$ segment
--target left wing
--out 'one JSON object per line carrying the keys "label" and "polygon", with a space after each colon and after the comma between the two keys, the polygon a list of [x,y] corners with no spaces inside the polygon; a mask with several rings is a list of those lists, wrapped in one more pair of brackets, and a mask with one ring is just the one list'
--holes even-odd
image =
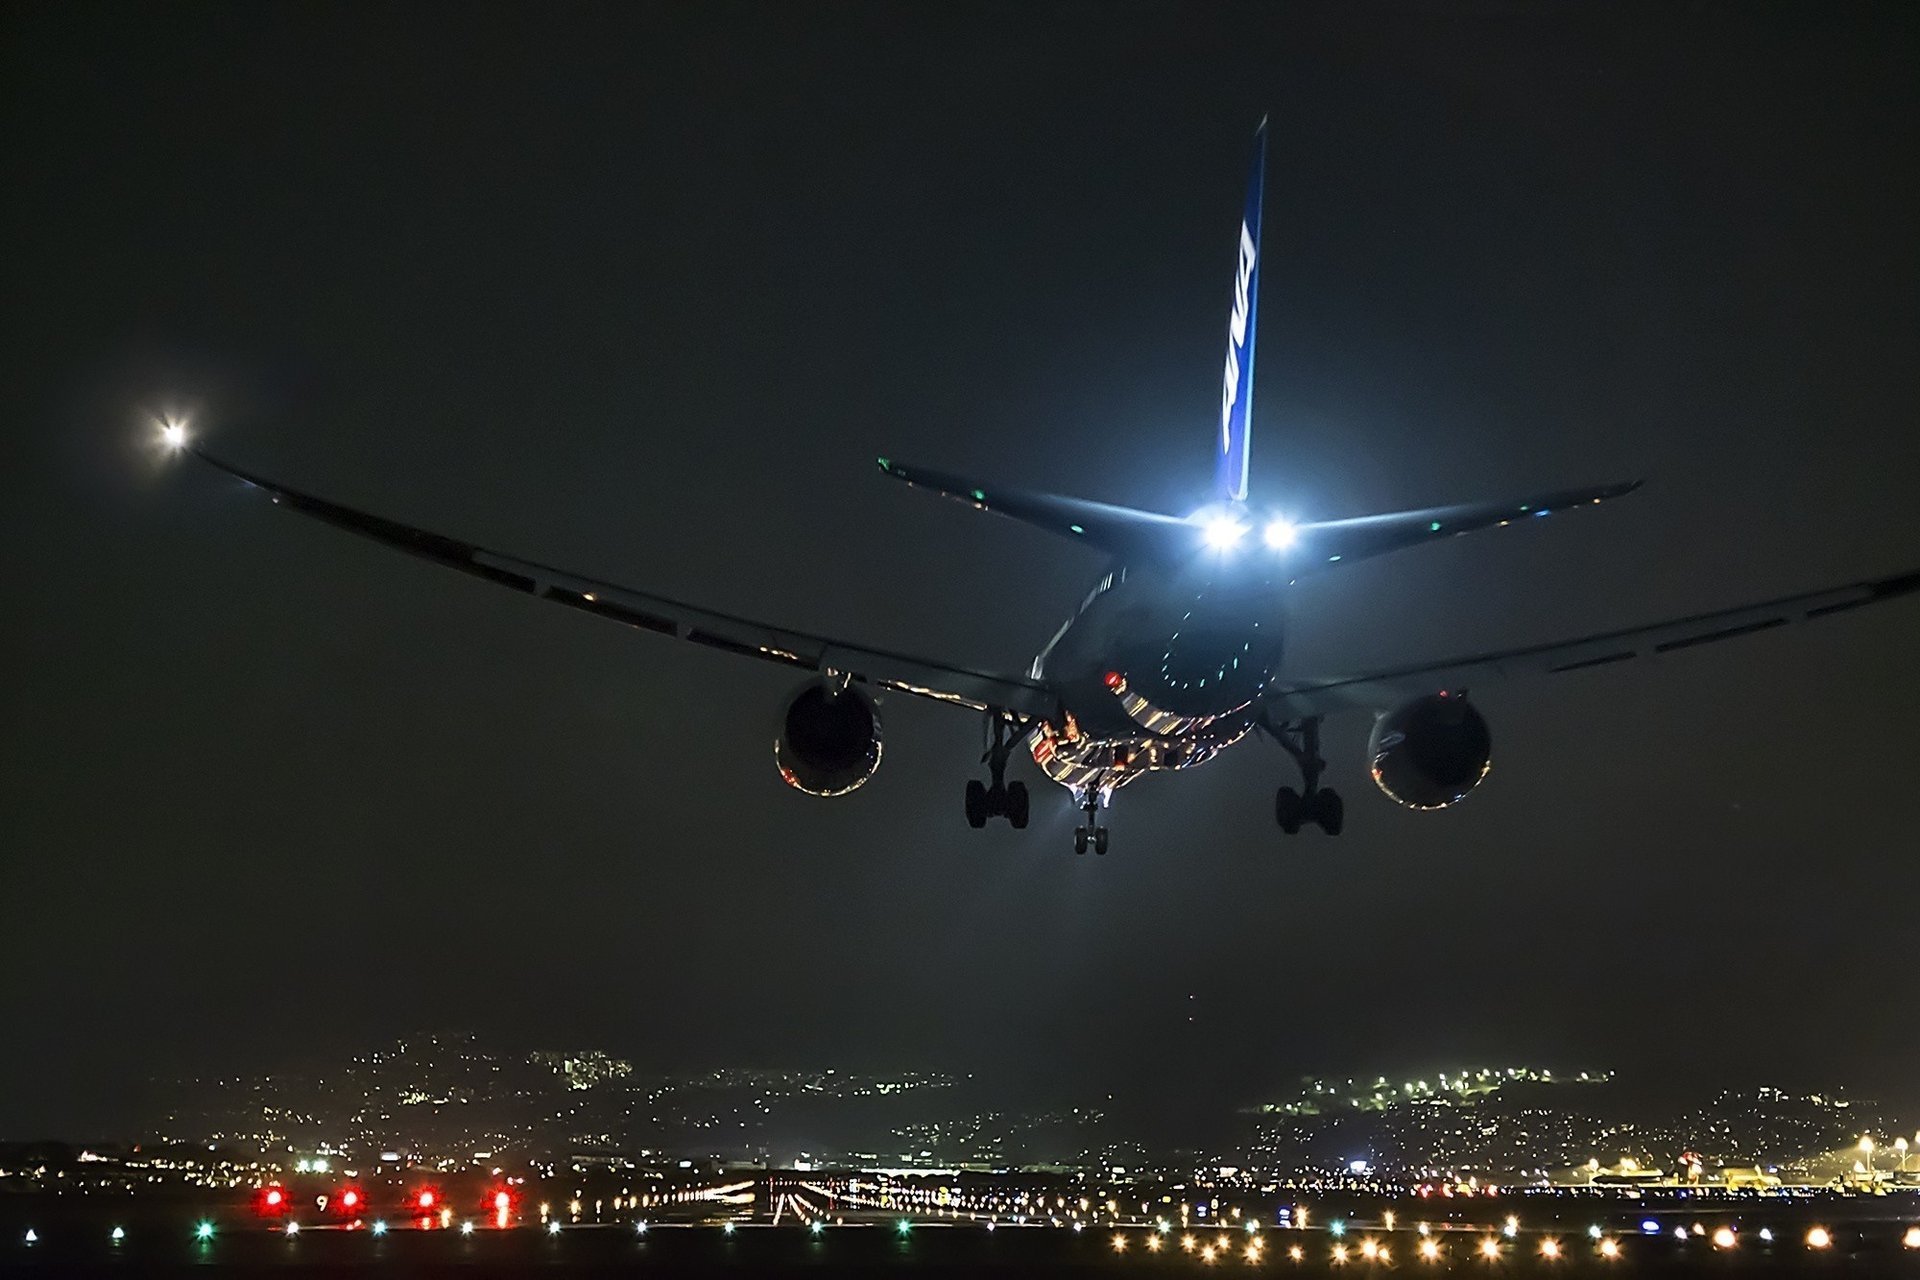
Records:
{"label": "left wing", "polygon": [[1419,663],[1344,679],[1303,682],[1273,689],[1263,701],[1269,717],[1282,722],[1347,710],[1384,711],[1411,697],[1517,676],[1573,671],[1690,648],[1828,616],[1878,602],[1920,592],[1920,570],[1736,608],[1558,642]]}
{"label": "left wing", "polygon": [[1045,718],[1057,714],[1058,700],[1046,686],[1034,680],[1005,676],[745,619],[571,573],[352,509],[248,473],[190,445],[185,450],[221,471],[265,492],[275,503],[388,546],[480,578],[645,631],[807,671],[838,673],[872,685],[980,710],[997,709]]}

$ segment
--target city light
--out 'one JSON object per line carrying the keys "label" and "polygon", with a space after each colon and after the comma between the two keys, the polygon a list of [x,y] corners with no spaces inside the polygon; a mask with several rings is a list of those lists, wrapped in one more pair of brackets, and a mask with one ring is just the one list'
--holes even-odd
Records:
{"label": "city light", "polygon": [[1302,1246],[1296,1244],[1289,1247],[1288,1251],[1288,1255],[1291,1260],[1297,1263],[1304,1261],[1305,1252]]}
{"label": "city light", "polygon": [[1197,1245],[1196,1238],[1191,1235],[1183,1235],[1179,1244],[1183,1250],[1190,1253],[1194,1251]]}
{"label": "city light", "polygon": [[1147,1237],[1146,1244],[1147,1249],[1151,1252],[1158,1252],[1162,1247],[1162,1237],[1157,1234],[1151,1234]]}
{"label": "city light", "polygon": [[1499,1258],[1501,1254],[1501,1245],[1497,1238],[1489,1236],[1483,1239],[1479,1247],[1479,1251],[1483,1258],[1494,1260]]}
{"label": "city light", "polygon": [[1831,1233],[1823,1226],[1813,1226],[1807,1233],[1805,1240],[1807,1247],[1817,1250],[1824,1250],[1830,1247],[1832,1243]]}
{"label": "city light", "polygon": [[1419,1253],[1423,1260],[1434,1261],[1440,1257],[1440,1248],[1437,1242],[1430,1238],[1425,1238],[1420,1242]]}
{"label": "city light", "polygon": [[1127,1249],[1128,1243],[1127,1238],[1122,1234],[1116,1233],[1112,1238],[1112,1247],[1116,1253],[1123,1253]]}
{"label": "city light", "polygon": [[1363,1257],[1370,1261],[1378,1260],[1380,1252],[1380,1245],[1370,1238],[1361,1240],[1360,1251]]}
{"label": "city light", "polygon": [[1549,1237],[1541,1241],[1539,1251],[1542,1257],[1549,1260],[1557,1260],[1561,1255],[1561,1245],[1556,1238]]}
{"label": "city light", "polygon": [[1343,1265],[1348,1261],[1349,1252],[1345,1244],[1335,1244],[1332,1250],[1332,1262],[1337,1265]]}

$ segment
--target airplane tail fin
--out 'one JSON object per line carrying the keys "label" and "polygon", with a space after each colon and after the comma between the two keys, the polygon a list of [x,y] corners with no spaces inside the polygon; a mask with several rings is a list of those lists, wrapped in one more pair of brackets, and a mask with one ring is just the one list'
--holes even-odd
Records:
{"label": "airplane tail fin", "polygon": [[1268,120],[1264,116],[1256,130],[1239,240],[1224,373],[1214,494],[1219,501],[1244,502],[1248,494],[1249,454],[1259,273],[1260,233]]}

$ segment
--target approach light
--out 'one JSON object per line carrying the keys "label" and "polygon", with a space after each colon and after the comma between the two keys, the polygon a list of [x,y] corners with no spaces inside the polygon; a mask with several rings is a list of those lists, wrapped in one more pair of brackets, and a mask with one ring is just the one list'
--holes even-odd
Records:
{"label": "approach light", "polygon": [[1203,539],[1207,547],[1218,552],[1230,551],[1239,544],[1247,531],[1247,526],[1230,513],[1218,512],[1205,517],[1202,524]]}
{"label": "approach light", "polygon": [[1285,550],[1292,546],[1298,537],[1298,527],[1291,521],[1284,518],[1275,518],[1266,525],[1263,534],[1263,540],[1268,548],[1276,551]]}

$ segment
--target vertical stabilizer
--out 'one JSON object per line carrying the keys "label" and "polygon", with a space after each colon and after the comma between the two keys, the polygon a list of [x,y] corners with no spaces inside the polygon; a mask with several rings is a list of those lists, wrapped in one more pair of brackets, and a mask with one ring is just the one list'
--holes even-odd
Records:
{"label": "vertical stabilizer", "polygon": [[1245,500],[1248,491],[1249,455],[1259,271],[1260,233],[1267,127],[1264,116],[1256,131],[1239,240],[1227,348],[1218,441],[1216,497],[1236,502]]}

